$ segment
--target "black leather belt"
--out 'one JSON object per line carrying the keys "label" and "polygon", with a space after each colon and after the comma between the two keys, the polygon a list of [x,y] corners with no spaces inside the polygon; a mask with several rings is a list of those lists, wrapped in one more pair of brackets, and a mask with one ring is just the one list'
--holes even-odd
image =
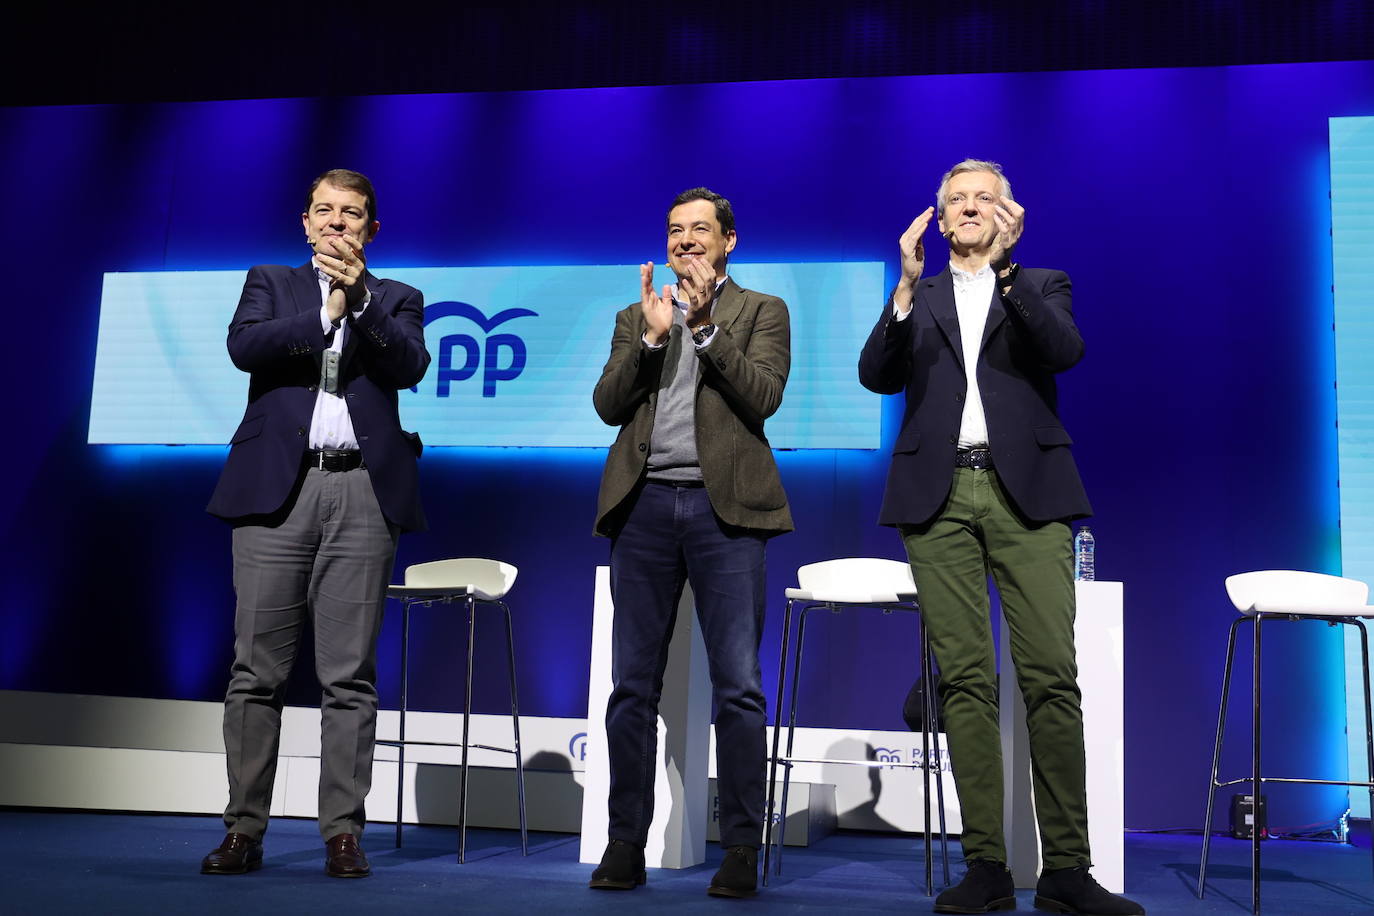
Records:
{"label": "black leather belt", "polygon": [[991,451],[988,447],[957,449],[955,459],[955,466],[974,469],[993,469],[993,461]]}
{"label": "black leather belt", "polygon": [[648,478],[646,482],[660,485],[678,488],[699,488],[704,487],[704,481],[699,479],[693,480],[679,480],[655,478]]}
{"label": "black leather belt", "polygon": [[305,451],[304,460],[305,465],[310,468],[317,468],[325,471],[336,472],[348,471],[365,467],[361,451],[357,449],[310,449]]}

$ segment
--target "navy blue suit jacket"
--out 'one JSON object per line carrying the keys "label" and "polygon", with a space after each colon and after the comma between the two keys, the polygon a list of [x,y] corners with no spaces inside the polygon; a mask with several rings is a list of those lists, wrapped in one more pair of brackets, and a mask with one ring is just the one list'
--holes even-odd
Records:
{"label": "navy blue suit jacket", "polygon": [[[321,354],[329,344],[321,330],[321,292],[313,267],[308,263],[300,268],[264,264],[250,269],[228,333],[228,351],[235,366],[250,373],[248,406],[232,439],[228,459],[206,511],[229,520],[278,512],[293,494],[308,440],[320,374]],[[340,386],[381,509],[386,518],[404,530],[422,530],[427,526],[418,496],[416,460],[423,449],[418,435],[402,430],[398,414],[398,390],[418,384],[431,360],[423,342],[423,294],[408,285],[367,275],[365,281],[372,300],[359,318],[346,317],[351,326],[342,359]]]}
{"label": "navy blue suit jacket", "polygon": [[[986,417],[990,446],[999,480],[1019,511],[1030,521],[1068,520],[1092,514],[1070,449],[1071,441],[1058,416],[1056,374],[1073,366],[1082,357],[1084,346],[1073,320],[1069,277],[1061,271],[1021,268],[1006,298],[995,290],[985,326],[976,371]],[[889,526],[924,524],[939,512],[949,494],[967,384],[951,274],[947,270],[918,282],[910,316],[896,322],[890,298],[862,351],[858,365],[861,384],[877,393],[891,394],[905,390],[905,407],[893,454],[879,521]]]}

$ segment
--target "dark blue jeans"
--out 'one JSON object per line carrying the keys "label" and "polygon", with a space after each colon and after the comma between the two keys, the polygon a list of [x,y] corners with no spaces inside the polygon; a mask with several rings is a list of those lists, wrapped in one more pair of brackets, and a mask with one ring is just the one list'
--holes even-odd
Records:
{"label": "dark blue jeans", "polygon": [[715,517],[705,487],[680,487],[649,482],[643,486],[623,528],[611,544],[610,584],[614,606],[612,661],[613,690],[607,706],[606,725],[610,763],[609,837],[644,846],[653,816],[653,786],[657,739],[657,712],[678,602],[685,582],[690,580],[708,659],[715,709],[720,834],[722,846],[761,845],[765,774],[765,706],[758,655],[765,609],[765,537],[756,531],[730,527]]}

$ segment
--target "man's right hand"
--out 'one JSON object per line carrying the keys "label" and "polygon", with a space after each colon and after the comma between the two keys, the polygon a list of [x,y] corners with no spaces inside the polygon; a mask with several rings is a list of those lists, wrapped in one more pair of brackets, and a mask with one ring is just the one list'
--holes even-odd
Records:
{"label": "man's right hand", "polygon": [[929,207],[915,218],[899,239],[902,276],[894,297],[894,304],[904,314],[910,309],[915,287],[923,272],[925,256],[923,236],[934,214],[934,207]]}
{"label": "man's right hand", "polygon": [[646,326],[645,338],[654,347],[660,346],[667,340],[674,322],[675,306],[671,297],[670,288],[665,285],[661,295],[655,293],[653,282],[654,262],[648,262],[640,266],[641,290],[641,307]]}

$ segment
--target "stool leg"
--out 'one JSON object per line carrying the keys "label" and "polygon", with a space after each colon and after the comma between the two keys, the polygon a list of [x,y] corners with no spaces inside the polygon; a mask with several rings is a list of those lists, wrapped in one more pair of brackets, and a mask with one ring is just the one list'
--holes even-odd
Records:
{"label": "stool leg", "polygon": [[[811,605],[802,609],[798,619],[797,638],[792,667],[792,686],[788,706],[788,720],[786,750],[785,756],[790,759],[793,754],[800,675],[800,667],[804,642],[804,633],[807,615],[816,605]],[[790,786],[791,764],[784,766],[783,784],[780,809],[782,813],[778,826],[776,873],[780,875],[785,841],[786,819]]]}
{"label": "stool leg", "polygon": [[766,887],[768,882],[775,817],[783,817],[775,812],[775,786],[778,762],[782,702],[787,666],[787,654],[794,599],[789,599],[786,604],[784,615],[778,671],[778,682],[773,712],[772,752],[769,763],[765,819],[764,858],[762,870],[762,882]]}
{"label": "stool leg", "polygon": [[1203,844],[1199,871],[1197,895],[1201,900],[1205,894],[1205,874],[1207,867],[1211,833],[1211,827],[1225,722],[1227,713],[1229,692],[1237,633],[1238,628],[1243,618],[1237,617],[1230,626],[1225,661],[1218,720],[1202,836]]}
{"label": "stool leg", "polygon": [[941,835],[942,869],[944,887],[952,884],[949,866],[948,839],[943,791],[942,760],[940,737],[940,700],[938,692],[938,683],[929,636],[922,617],[922,645],[929,673],[926,683],[927,713],[927,723],[932,733],[935,764],[935,776],[938,822]]}
{"label": "stool leg", "polygon": [[[1363,701],[1366,725],[1366,746],[1368,787],[1370,798],[1370,809],[1374,812],[1374,715],[1371,711],[1371,681],[1367,629],[1362,620],[1355,619],[1351,621],[1358,627],[1361,641],[1361,652],[1363,672]],[[1374,855],[1374,844],[1370,850]]]}
{"label": "stool leg", "polygon": [[411,602],[403,599],[402,604],[401,660],[400,671],[401,684],[400,691],[398,736],[398,758],[395,842],[396,848],[402,847],[403,807],[405,772],[405,728],[407,705],[408,681],[408,628]]}
{"label": "stool leg", "polygon": [[505,616],[510,688],[511,709],[514,739],[518,809],[523,855],[528,855],[528,838],[526,810],[523,759],[521,746],[515,659],[513,644],[513,630],[510,609],[503,601],[497,603]]}
{"label": "stool leg", "polygon": [[1260,845],[1261,783],[1260,768],[1261,746],[1261,650],[1262,614],[1256,613],[1254,619],[1252,700],[1253,743],[1252,762],[1252,809],[1254,817],[1252,828],[1252,912],[1258,914],[1260,910],[1259,885],[1260,875]]}
{"label": "stool leg", "polygon": [[921,738],[922,749],[923,807],[924,841],[924,868],[927,896],[933,896],[933,852],[931,832],[931,772],[930,767],[931,733],[933,722],[930,699],[931,691],[930,670],[925,629],[922,625],[919,643],[920,659],[919,667],[921,680],[923,685],[922,708],[923,718]]}
{"label": "stool leg", "polygon": [[467,640],[465,702],[463,719],[459,805],[459,830],[460,836],[458,860],[462,865],[465,860],[466,818],[466,807],[468,784],[469,752],[469,738],[474,660],[475,615],[475,599],[470,593],[466,598],[468,630]]}

